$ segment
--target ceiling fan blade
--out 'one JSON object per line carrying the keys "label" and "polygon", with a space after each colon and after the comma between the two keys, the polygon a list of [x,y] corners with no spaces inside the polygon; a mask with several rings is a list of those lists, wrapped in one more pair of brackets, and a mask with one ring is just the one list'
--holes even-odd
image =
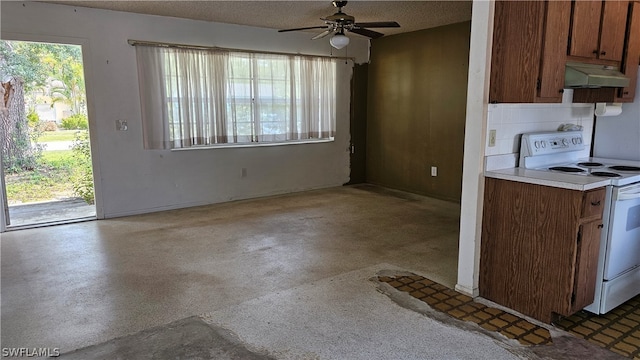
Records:
{"label": "ceiling fan blade", "polygon": [[278,30],[278,32],[282,32],[297,31],[301,30],[318,29],[325,29],[328,27],[325,25],[321,26],[317,26],[298,28],[286,29]]}
{"label": "ceiling fan blade", "polygon": [[358,28],[354,28],[350,30],[348,30],[348,31],[365,36],[371,38],[375,39],[384,36],[384,34],[374,31],[366,29]]}
{"label": "ceiling fan blade", "polygon": [[379,28],[400,27],[400,26],[397,22],[393,21],[386,21],[384,22],[366,22],[356,23],[353,25],[359,27],[364,28]]}
{"label": "ceiling fan blade", "polygon": [[328,29],[322,32],[311,38],[313,40],[319,39],[324,37],[328,35],[333,32],[333,29],[331,28]]}
{"label": "ceiling fan blade", "polygon": [[348,23],[352,23],[356,20],[353,16],[340,12],[337,13],[320,19],[326,22]]}

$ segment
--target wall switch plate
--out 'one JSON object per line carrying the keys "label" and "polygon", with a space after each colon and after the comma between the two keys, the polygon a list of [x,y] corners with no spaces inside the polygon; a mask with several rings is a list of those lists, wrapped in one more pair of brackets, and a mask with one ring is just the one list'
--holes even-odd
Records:
{"label": "wall switch plate", "polygon": [[493,129],[489,131],[489,141],[488,146],[490,147],[494,147],[496,144],[496,131],[497,130]]}
{"label": "wall switch plate", "polygon": [[242,168],[241,171],[241,177],[243,178],[247,177],[247,170],[246,168]]}
{"label": "wall switch plate", "polygon": [[118,119],[117,121],[116,119],[116,129],[119,131],[127,131],[128,129],[128,127],[127,120],[122,120]]}
{"label": "wall switch plate", "polygon": [[431,169],[431,175],[432,177],[436,177],[437,175],[437,168],[436,166],[432,166]]}

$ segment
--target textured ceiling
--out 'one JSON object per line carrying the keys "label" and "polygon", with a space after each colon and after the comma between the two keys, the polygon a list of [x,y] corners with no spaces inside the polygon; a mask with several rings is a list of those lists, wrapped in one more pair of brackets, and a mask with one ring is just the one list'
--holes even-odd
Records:
{"label": "textured ceiling", "polygon": [[[129,12],[191,19],[277,29],[293,28],[325,25],[320,19],[336,12],[330,1],[192,1],[181,0],[177,1],[41,1],[44,2]],[[386,21],[396,21],[402,26],[399,28],[376,28],[375,30],[388,35],[419,30],[469,20],[471,16],[471,1],[350,1],[343,9],[344,12],[355,17],[357,22]]]}

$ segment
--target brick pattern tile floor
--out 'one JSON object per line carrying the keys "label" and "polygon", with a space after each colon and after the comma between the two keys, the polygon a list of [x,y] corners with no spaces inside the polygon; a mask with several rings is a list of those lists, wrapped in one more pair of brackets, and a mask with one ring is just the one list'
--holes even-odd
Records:
{"label": "brick pattern tile floor", "polygon": [[597,315],[585,311],[581,311],[569,317],[564,318],[553,324],[558,327],[619,354],[634,359],[640,359],[640,294],[634,298],[605,314]]}
{"label": "brick pattern tile floor", "polygon": [[525,345],[538,345],[549,344],[553,341],[548,330],[519,317],[498,309],[476,302],[472,298],[418,275],[408,276],[378,276],[379,281],[384,282],[396,289],[408,293],[412,296],[426,303],[435,309],[463,321],[472,322],[487,330],[497,332],[510,339],[514,339]]}

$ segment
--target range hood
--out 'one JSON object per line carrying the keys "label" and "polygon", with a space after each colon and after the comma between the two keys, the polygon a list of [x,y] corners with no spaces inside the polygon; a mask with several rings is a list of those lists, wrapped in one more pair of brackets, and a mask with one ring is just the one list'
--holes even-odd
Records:
{"label": "range hood", "polygon": [[565,88],[591,88],[614,87],[628,87],[631,80],[622,74],[616,66],[611,66],[579,63],[571,62],[567,62],[565,69]]}

